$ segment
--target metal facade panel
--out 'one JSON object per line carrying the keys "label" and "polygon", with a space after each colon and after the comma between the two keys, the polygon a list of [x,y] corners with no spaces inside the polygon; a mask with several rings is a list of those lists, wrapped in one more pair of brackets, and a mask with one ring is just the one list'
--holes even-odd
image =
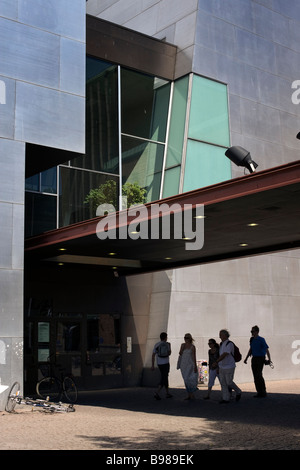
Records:
{"label": "metal facade panel", "polygon": [[16,123],[15,138],[22,141],[78,152],[84,152],[85,146],[85,102],[84,98],[43,87],[39,87],[18,81],[17,86]]}

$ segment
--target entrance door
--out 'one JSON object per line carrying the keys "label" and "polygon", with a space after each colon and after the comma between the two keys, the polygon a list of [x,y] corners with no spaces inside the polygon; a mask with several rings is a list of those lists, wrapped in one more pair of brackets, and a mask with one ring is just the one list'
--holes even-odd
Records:
{"label": "entrance door", "polygon": [[63,374],[71,374],[80,390],[120,387],[122,382],[120,323],[120,316],[112,314],[98,314],[68,313],[55,315],[25,319],[25,346],[26,351],[25,360],[25,386],[28,394],[34,393],[36,384],[42,377],[51,373],[59,377]]}
{"label": "entrance door", "polygon": [[118,387],[122,385],[121,362],[121,357],[120,320],[119,315],[107,314],[87,314],[86,319],[86,360],[85,381],[88,386],[92,388],[113,387]]}

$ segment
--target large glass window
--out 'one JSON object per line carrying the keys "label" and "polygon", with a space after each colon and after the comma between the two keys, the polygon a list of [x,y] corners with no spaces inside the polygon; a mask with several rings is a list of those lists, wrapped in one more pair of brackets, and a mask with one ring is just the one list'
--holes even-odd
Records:
{"label": "large glass window", "polygon": [[121,70],[121,127],[122,133],[140,137],[161,142],[165,142],[170,88],[170,84],[164,80],[125,69]]}
{"label": "large glass window", "polygon": [[185,158],[183,191],[187,191],[199,188],[226,180],[231,179],[231,167],[230,162],[224,155],[226,148],[229,147],[229,127],[227,93],[227,88],[224,84],[195,75],[193,77],[188,130],[188,135]]}
{"label": "large glass window", "polygon": [[170,82],[122,68],[121,75],[121,123],[122,145],[122,183],[136,183],[147,192],[146,197],[147,202],[160,198],[161,179],[164,157],[167,128],[170,93]]}
{"label": "large glass window", "polygon": [[228,112],[227,89],[224,84],[195,75],[193,75],[193,81],[188,136],[191,138],[227,147],[229,146],[229,129]]}
{"label": "large glass window", "polygon": [[117,66],[87,56],[86,71],[87,75],[86,90],[86,155],[73,159],[71,165],[76,167],[118,174],[119,170],[118,166],[119,162],[118,155],[118,79]]}
{"label": "large glass window", "polygon": [[115,181],[114,190],[116,193],[116,199],[117,201],[118,183],[118,178],[111,175],[107,175],[100,173],[76,169],[62,166],[60,169],[60,185],[59,208],[59,226],[64,226],[84,220],[92,218],[96,216],[96,211],[98,204],[97,197],[87,200],[87,197],[92,189],[96,189],[108,181]]}
{"label": "large glass window", "polygon": [[26,222],[26,232],[27,236],[95,217],[100,194],[100,203],[109,202],[118,210],[118,197],[120,190],[120,175],[123,184],[128,183],[138,184],[141,190],[145,189],[147,202],[222,181],[231,177],[230,162],[224,156],[224,151],[229,145],[229,129],[226,85],[195,75],[186,76],[171,83],[156,77],[120,67],[91,57],[87,57],[86,112],[86,155],[79,156],[59,167],[59,189],[57,183],[57,169],[53,168],[26,180],[26,190],[32,192],[31,196],[27,195]]}

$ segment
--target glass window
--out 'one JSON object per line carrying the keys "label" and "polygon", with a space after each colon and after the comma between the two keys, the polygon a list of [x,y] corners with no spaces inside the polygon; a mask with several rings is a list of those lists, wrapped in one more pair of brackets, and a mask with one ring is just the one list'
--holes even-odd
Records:
{"label": "glass window", "polygon": [[179,190],[180,174],[181,170],[181,166],[177,166],[166,170],[165,172],[164,179],[163,198],[172,196],[178,194]]}
{"label": "glass window", "polygon": [[38,193],[25,192],[25,237],[33,236],[56,228],[57,200],[55,196],[46,195]]}
{"label": "glass window", "polygon": [[224,148],[200,142],[189,140],[188,142],[187,149],[185,170],[183,192],[196,189],[223,181],[231,178],[231,170],[230,161],[224,156]]}
{"label": "glass window", "polygon": [[40,174],[37,174],[30,177],[26,178],[25,183],[25,190],[32,191],[39,191],[40,189]]}
{"label": "glass window", "polygon": [[75,351],[80,351],[81,337],[81,326],[79,322],[65,320],[65,321],[58,322],[57,327],[56,348],[56,352],[61,353]]}
{"label": "glass window", "polygon": [[165,141],[168,111],[170,88],[170,84],[164,80],[125,69],[121,70],[121,129],[122,133],[162,142]]}
{"label": "glass window", "polygon": [[122,136],[122,155],[123,177],[123,185],[127,182],[139,184],[141,188],[145,188],[147,192],[147,201],[155,200],[159,198],[162,168],[164,152],[164,145],[149,142],[125,136]]}
{"label": "glass window", "polygon": [[172,106],[170,125],[166,166],[167,168],[176,165],[181,164],[183,147],[186,116],[186,112],[188,91],[188,84],[189,80],[188,76],[174,82]]}
{"label": "glass window", "polygon": [[118,316],[114,316],[107,314],[101,314],[97,315],[87,315],[87,356],[92,368],[92,375],[108,375],[116,373],[120,373],[121,369],[120,333],[120,321]]}
{"label": "glass window", "polygon": [[57,167],[53,167],[41,173],[41,186],[40,190],[41,192],[52,193],[56,194],[57,192]]}
{"label": "glass window", "polygon": [[229,130],[228,113],[227,88],[224,84],[195,75],[194,74],[191,102],[189,125],[189,137],[195,139],[229,147]]}
{"label": "glass window", "polygon": [[60,206],[59,226],[64,226],[92,218],[96,216],[96,210],[99,204],[98,205],[97,193],[87,201],[87,197],[90,193],[91,190],[99,189],[101,186],[109,181],[113,183],[113,192],[115,196],[115,201],[108,200],[107,203],[113,203],[117,209],[117,199],[119,180],[119,178],[108,175],[65,167],[60,167],[60,182],[62,190],[60,194]]}
{"label": "glass window", "polygon": [[77,157],[71,161],[71,165],[77,167],[118,174],[118,94],[118,81],[117,66],[95,59],[87,57],[87,61],[86,104],[86,155]]}

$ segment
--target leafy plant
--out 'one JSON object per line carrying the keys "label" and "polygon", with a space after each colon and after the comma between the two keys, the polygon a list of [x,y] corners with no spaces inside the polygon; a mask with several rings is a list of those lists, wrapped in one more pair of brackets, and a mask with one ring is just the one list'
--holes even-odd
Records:
{"label": "leafy plant", "polygon": [[137,182],[133,183],[128,182],[123,185],[122,190],[122,195],[127,197],[127,207],[129,207],[133,205],[141,204],[145,203],[146,199],[146,190],[140,187],[140,186]]}
{"label": "leafy plant", "polygon": [[[116,181],[112,180],[108,180],[97,188],[91,189],[89,193],[86,197],[84,201],[85,204],[90,204],[93,212],[96,212],[97,207],[102,204],[109,204],[113,205],[117,210],[118,206],[118,196],[117,185]],[[138,204],[143,204],[146,200],[146,190],[140,187],[139,183],[130,183],[128,182],[123,185],[122,190],[122,195],[127,198],[127,207]]]}

